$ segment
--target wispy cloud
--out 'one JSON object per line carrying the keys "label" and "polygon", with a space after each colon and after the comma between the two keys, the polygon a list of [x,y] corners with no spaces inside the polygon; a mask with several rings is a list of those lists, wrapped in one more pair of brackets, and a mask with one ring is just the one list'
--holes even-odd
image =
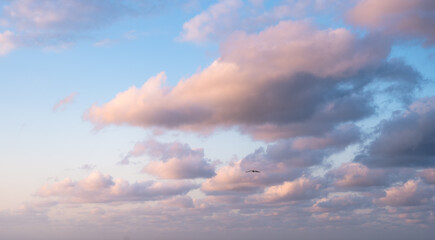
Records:
{"label": "wispy cloud", "polygon": [[101,47],[111,45],[116,43],[116,40],[114,40],[107,38],[108,39],[104,39],[100,41],[95,42],[94,45],[94,46],[99,47]]}
{"label": "wispy cloud", "polygon": [[62,109],[65,109],[66,105],[73,103],[75,99],[78,94],[79,93],[73,92],[72,93],[63,99],[56,103],[53,107],[53,111],[55,112]]}
{"label": "wispy cloud", "polygon": [[14,34],[10,31],[5,31],[2,33],[0,33],[0,56],[3,55],[5,55],[12,51],[16,46],[14,39],[13,41]]}
{"label": "wispy cloud", "polygon": [[[104,1],[92,0],[88,1],[80,0],[43,0],[36,2],[32,0],[13,0],[6,3],[3,7],[0,19],[0,25],[6,27],[11,30],[5,33],[8,35],[15,34],[14,47],[29,46],[40,46],[44,47],[57,45],[61,45],[66,42],[73,42],[88,35],[92,31],[109,26],[115,22],[125,17],[134,17],[146,15],[159,11],[166,5],[165,1],[152,1],[154,0],[140,1],[131,0],[123,1]],[[3,43],[5,37],[0,37],[0,54],[5,54],[14,48]]]}

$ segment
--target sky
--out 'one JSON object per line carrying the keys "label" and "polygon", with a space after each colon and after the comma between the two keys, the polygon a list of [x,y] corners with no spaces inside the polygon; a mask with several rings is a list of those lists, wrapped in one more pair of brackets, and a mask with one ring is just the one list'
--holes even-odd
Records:
{"label": "sky", "polygon": [[96,239],[113,240],[158,239],[289,239],[300,240],[335,239],[432,239],[435,233],[435,49],[435,3],[431,0],[218,0],[214,1],[186,0],[0,0],[0,238],[14,240]]}

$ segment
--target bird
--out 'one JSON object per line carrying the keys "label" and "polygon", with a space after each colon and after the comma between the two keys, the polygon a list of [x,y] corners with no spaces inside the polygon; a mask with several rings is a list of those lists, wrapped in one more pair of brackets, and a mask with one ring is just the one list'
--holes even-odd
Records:
{"label": "bird", "polygon": [[260,173],[260,171],[258,170],[247,170],[246,173],[252,172],[253,173]]}

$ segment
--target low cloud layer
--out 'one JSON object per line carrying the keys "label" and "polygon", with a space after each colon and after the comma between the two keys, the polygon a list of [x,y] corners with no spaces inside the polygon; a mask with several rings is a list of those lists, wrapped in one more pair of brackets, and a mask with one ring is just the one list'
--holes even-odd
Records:
{"label": "low cloud layer", "polygon": [[99,172],[93,172],[85,179],[78,181],[74,181],[68,178],[53,184],[49,184],[45,185],[38,190],[37,195],[46,198],[50,197],[58,199],[59,202],[74,203],[90,203],[107,202],[140,201],[145,201],[165,199],[178,195],[183,195],[197,187],[194,183],[185,181],[169,182],[165,182],[149,181],[130,183],[122,179],[113,179],[113,177],[107,174],[103,174]]}

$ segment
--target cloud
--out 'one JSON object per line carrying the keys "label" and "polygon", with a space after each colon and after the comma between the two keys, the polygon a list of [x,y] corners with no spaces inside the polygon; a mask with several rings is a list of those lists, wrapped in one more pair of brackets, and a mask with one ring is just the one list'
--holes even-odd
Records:
{"label": "cloud", "polygon": [[356,160],[369,166],[386,167],[424,167],[433,166],[435,163],[433,159],[435,155],[435,150],[433,147],[433,141],[435,134],[435,97],[427,97],[417,100],[409,105],[406,110],[395,114],[389,119],[382,122],[378,127],[378,135],[371,144],[367,148],[365,153],[356,157]]}
{"label": "cloud", "polygon": [[420,174],[420,176],[426,183],[431,184],[435,184],[435,169],[431,168],[432,169],[424,169]]}
{"label": "cloud", "polygon": [[263,30],[272,24],[287,20],[299,20],[309,17],[309,13],[338,15],[337,12],[341,12],[343,7],[351,4],[347,1],[315,0],[285,0],[277,1],[269,6],[264,5],[263,0],[252,0],[248,1],[236,0],[220,0],[189,20],[183,24],[183,30],[179,37],[183,41],[190,41],[200,43],[211,41],[221,41],[233,33],[240,31],[251,33]]}
{"label": "cloud", "polygon": [[314,212],[338,212],[343,211],[341,212],[351,211],[357,209],[367,208],[372,207],[372,200],[369,198],[358,194],[352,193],[343,193],[341,194],[328,196],[327,198],[322,198],[316,201],[316,203],[312,206],[311,211]]}
{"label": "cloud", "polygon": [[282,184],[268,187],[262,194],[254,195],[247,199],[248,202],[257,203],[266,203],[299,201],[304,200],[312,199],[318,197],[321,193],[321,189],[322,185],[321,181],[314,179],[310,179],[305,177],[301,177],[292,181],[286,181]]}
{"label": "cloud", "polygon": [[93,170],[96,166],[95,165],[85,164],[81,166],[80,165],[79,169],[84,170]]}
{"label": "cloud", "polygon": [[286,21],[257,34],[248,35],[244,33],[233,34],[222,46],[222,56],[206,69],[179,83],[172,88],[162,86],[167,77],[163,72],[151,78],[141,87],[132,87],[120,93],[112,100],[101,106],[94,105],[84,114],[84,118],[93,122],[99,128],[109,124],[127,124],[146,128],[155,127],[200,132],[209,132],[217,128],[238,126],[240,130],[256,138],[270,141],[285,138],[307,135],[321,135],[342,123],[359,120],[373,114],[372,95],[369,91],[363,91],[367,85],[374,81],[384,81],[394,86],[408,85],[408,94],[419,83],[418,79],[404,79],[389,75],[392,68],[400,68],[405,65],[395,62],[384,62],[389,50],[388,44],[372,39],[361,39],[344,29],[335,29],[319,30],[305,22]]}
{"label": "cloud", "polygon": [[53,107],[53,111],[55,112],[59,110],[60,109],[65,109],[66,105],[73,103],[75,98],[76,97],[78,93],[74,92],[72,93],[63,99],[56,103]]}
{"label": "cloud", "polygon": [[396,37],[408,39],[418,39],[423,40],[425,45],[428,46],[435,44],[435,31],[433,27],[435,23],[435,17],[433,13],[435,10],[435,3],[431,0],[417,0],[413,1],[403,0],[386,0],[382,1],[374,0],[361,0],[355,7],[348,12],[348,19],[353,24],[367,28],[373,31],[381,32]]}
{"label": "cloud", "polygon": [[[358,142],[360,139],[360,129],[352,124],[345,124],[339,126],[335,129],[327,133],[323,136],[313,137],[302,137],[279,141],[274,144],[268,145],[266,152],[264,153],[262,157],[277,162],[282,162],[291,167],[306,167],[321,164],[325,157],[326,157],[343,150],[348,146]],[[258,154],[257,157],[261,157]]]}
{"label": "cloud", "polygon": [[343,163],[339,168],[331,170],[327,175],[335,177],[334,184],[339,187],[347,187],[345,188],[354,187],[360,187],[381,186],[387,184],[387,178],[386,171],[381,169],[370,169],[363,165],[359,163]]}
{"label": "cloud", "polygon": [[205,178],[214,176],[214,167],[209,160],[205,158],[203,149],[192,149],[189,145],[176,142],[172,143],[161,143],[150,140],[151,141],[137,142],[134,147],[121,162],[121,164],[128,164],[131,157],[137,157],[145,154],[158,159],[150,161],[143,169],[144,172],[166,179],[178,179],[201,178]]}
{"label": "cloud", "polygon": [[16,46],[13,39],[14,35],[11,31],[5,31],[2,33],[0,33],[0,56],[3,55],[5,55],[12,51]]}
{"label": "cloud", "polygon": [[414,206],[423,204],[428,202],[430,198],[433,194],[433,191],[427,187],[423,185],[420,181],[414,180],[410,180],[402,185],[392,187],[386,190],[385,191],[386,196],[381,198],[377,200],[377,204],[378,203],[391,206]]}
{"label": "cloud", "polygon": [[171,207],[184,208],[194,208],[194,203],[191,197],[185,195],[183,196],[176,196],[169,199],[164,200],[160,201],[163,204]]}
{"label": "cloud", "polygon": [[[283,163],[277,163],[260,158],[257,159],[253,158],[249,159],[247,158],[231,163],[218,169],[215,176],[205,181],[200,189],[208,194],[245,194],[258,191],[271,184],[284,181],[286,179],[294,179],[302,174],[302,169],[294,168],[295,169],[284,167]],[[246,171],[250,169],[261,169],[260,173],[246,173]]]}
{"label": "cloud", "polygon": [[[322,137],[303,137],[292,139],[279,141],[273,144],[268,145],[266,150],[260,148],[240,160],[231,163],[218,169],[216,176],[206,180],[203,184],[201,189],[209,194],[219,194],[240,193],[244,194],[259,191],[268,186],[292,180],[302,175],[311,166],[321,164],[324,159],[332,154],[343,150],[348,146],[358,141],[360,136],[359,129],[355,126],[350,124],[341,126]],[[246,173],[246,171],[252,169],[260,170],[260,173]]]}
{"label": "cloud", "polygon": [[203,12],[197,15],[193,18],[187,22],[183,24],[183,32],[181,35],[181,40],[186,41],[202,42],[207,40],[211,38],[215,38],[225,34],[233,29],[233,25],[236,21],[238,12],[238,9],[243,6],[243,1],[239,0],[220,0],[219,2],[211,6]]}
{"label": "cloud", "polygon": [[87,35],[90,31],[109,26],[115,22],[125,17],[134,17],[152,14],[160,10],[166,5],[166,1],[157,1],[151,0],[141,1],[131,0],[121,1],[111,0],[107,1],[91,0],[41,0],[36,2],[32,0],[12,0],[7,2],[3,6],[0,18],[0,27],[1,25],[13,30],[16,34],[15,41],[16,46],[46,46],[61,45],[66,42],[70,42]]}
{"label": "cloud", "polygon": [[95,47],[99,47],[108,46],[116,43],[118,41],[110,39],[106,38],[107,39],[104,39],[100,41],[96,42],[93,44]]}
{"label": "cloud", "polygon": [[142,201],[147,201],[163,199],[178,195],[182,195],[197,187],[194,183],[185,181],[169,182],[146,181],[142,182],[130,183],[122,179],[114,179],[110,175],[97,172],[93,172],[86,178],[77,182],[73,181],[68,178],[53,184],[47,184],[43,186],[38,190],[37,195],[41,197],[52,197],[57,198],[59,202],[76,203],[94,203],[109,202]]}

